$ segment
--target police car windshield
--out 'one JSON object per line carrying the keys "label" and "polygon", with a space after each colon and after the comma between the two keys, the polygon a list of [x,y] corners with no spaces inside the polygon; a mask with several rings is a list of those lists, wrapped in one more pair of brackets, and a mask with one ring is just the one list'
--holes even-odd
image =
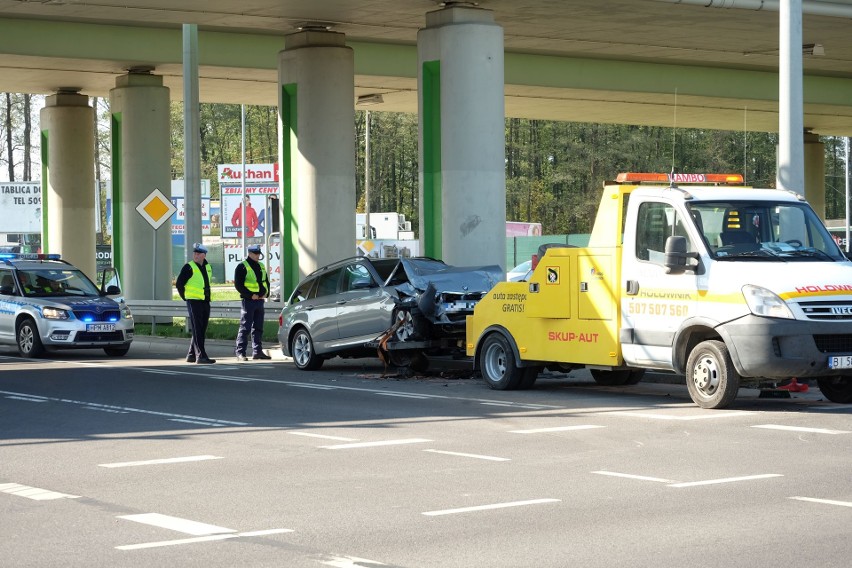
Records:
{"label": "police car windshield", "polygon": [[95,297],[99,296],[99,291],[96,287],[81,271],[73,269],[38,269],[36,270],[18,270],[18,277],[23,295],[30,297],[49,297],[68,296]]}

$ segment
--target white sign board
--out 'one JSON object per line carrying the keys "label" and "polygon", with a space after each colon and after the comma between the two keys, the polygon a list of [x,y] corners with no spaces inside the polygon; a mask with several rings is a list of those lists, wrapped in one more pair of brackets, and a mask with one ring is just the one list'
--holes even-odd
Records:
{"label": "white sign board", "polygon": [[[233,282],[236,268],[238,264],[244,260],[246,255],[240,245],[229,245],[224,245],[225,267],[225,280],[228,282]],[[270,246],[268,255],[260,261],[266,265],[271,286],[274,282],[280,281],[280,245],[276,243]]]}
{"label": "white sign board", "polygon": [[0,233],[42,233],[42,209],[41,186],[39,182],[5,182],[0,184],[0,223]]}
{"label": "white sign board", "polygon": [[155,188],[136,208],[137,212],[156,230],[172,216],[175,212],[176,208],[169,198],[166,197],[159,189]]}

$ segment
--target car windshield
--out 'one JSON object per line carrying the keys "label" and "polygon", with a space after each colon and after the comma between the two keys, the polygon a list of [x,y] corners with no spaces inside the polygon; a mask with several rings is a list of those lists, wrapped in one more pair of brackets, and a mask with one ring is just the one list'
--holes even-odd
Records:
{"label": "car windshield", "polygon": [[32,297],[78,296],[85,297],[94,297],[99,296],[99,290],[83,273],[75,269],[46,269],[18,270],[18,278],[24,295]]}
{"label": "car windshield", "polygon": [[687,207],[712,257],[718,260],[750,260],[794,262],[801,261],[840,261],[846,259],[813,210],[804,203],[764,201],[720,201],[716,202],[689,202]]}

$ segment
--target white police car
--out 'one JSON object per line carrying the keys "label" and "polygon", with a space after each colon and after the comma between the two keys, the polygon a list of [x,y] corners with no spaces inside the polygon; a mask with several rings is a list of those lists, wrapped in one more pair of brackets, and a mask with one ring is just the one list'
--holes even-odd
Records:
{"label": "white police car", "polygon": [[125,304],[108,297],[120,294],[116,279],[103,281],[100,289],[81,271],[56,255],[2,253],[0,257],[0,344],[15,345],[23,357],[37,357],[47,350],[77,348],[102,348],[110,356],[124,356],[128,351],[134,335],[134,321],[131,313]]}

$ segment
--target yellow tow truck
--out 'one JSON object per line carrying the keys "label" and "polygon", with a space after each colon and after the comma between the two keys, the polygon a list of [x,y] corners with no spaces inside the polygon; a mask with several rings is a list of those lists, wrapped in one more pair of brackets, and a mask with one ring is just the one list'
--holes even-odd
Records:
{"label": "yellow tow truck", "polygon": [[739,174],[629,174],[606,183],[588,247],[549,247],[526,282],[500,282],[476,306],[466,322],[466,352],[488,385],[496,390],[530,388],[544,367],[563,369],[588,368],[599,385],[627,385],[639,382],[648,368],[685,375],[692,401],[704,408],[725,408],[733,402],[740,387],[772,388],[798,378],[815,379],[826,398],[837,403],[852,403],[852,264],[801,196],[784,190],[747,188]]}

